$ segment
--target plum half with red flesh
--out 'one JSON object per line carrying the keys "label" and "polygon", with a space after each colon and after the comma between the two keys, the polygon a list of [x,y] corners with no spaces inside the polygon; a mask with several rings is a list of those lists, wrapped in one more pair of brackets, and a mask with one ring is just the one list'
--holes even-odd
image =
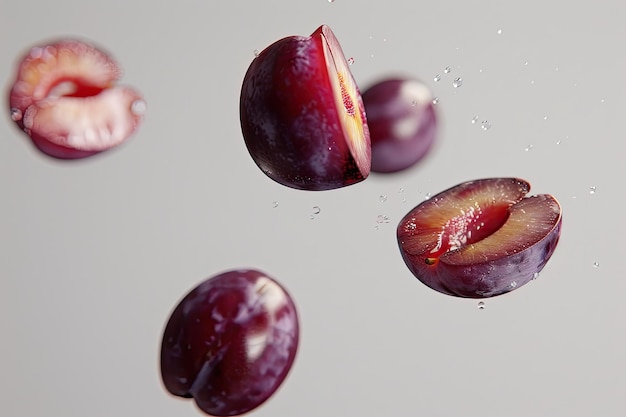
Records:
{"label": "plum half with red flesh", "polygon": [[559,240],[562,222],[561,206],[553,196],[545,194],[526,197],[531,188],[528,182],[515,178],[493,178],[466,182],[442,192],[423,202],[409,212],[400,222],[397,229],[397,237],[401,254],[410,271],[427,286],[442,293],[454,296],[472,298],[486,298],[506,293],[524,285],[540,272],[552,255]]}
{"label": "plum half with red flesh", "polygon": [[323,24],[310,36],[292,36],[284,38],[267,47],[253,60],[244,77],[240,99],[240,121],[245,144],[254,162],[272,180],[289,187],[304,190],[331,190],[357,183],[368,177],[371,164],[370,138],[365,112],[360,93],[338,41],[329,27]]}
{"label": "plum half with red flesh", "polygon": [[78,159],[93,155],[120,145],[132,135],[141,122],[145,109],[145,102],[139,92],[129,87],[114,85],[121,76],[121,69],[109,54],[83,41],[70,39],[62,40],[31,48],[21,61],[8,98],[12,119],[31,139],[34,145],[45,154],[60,159]]}
{"label": "plum half with red flesh", "polygon": [[185,398],[193,398],[200,409],[209,415],[220,416],[231,416],[243,414],[256,408],[269,399],[284,381],[294,361],[299,341],[299,323],[295,305],[290,296],[278,282],[261,271],[249,269],[224,272],[204,281],[185,296],[171,314],[164,331],[161,350],[161,374],[165,388],[173,395]]}

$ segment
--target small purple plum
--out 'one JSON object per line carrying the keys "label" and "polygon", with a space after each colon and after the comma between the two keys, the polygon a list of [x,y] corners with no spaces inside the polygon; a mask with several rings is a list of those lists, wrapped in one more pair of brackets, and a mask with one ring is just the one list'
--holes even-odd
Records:
{"label": "small purple plum", "polygon": [[402,171],[413,166],[423,159],[429,152],[437,136],[437,117],[433,102],[433,94],[427,85],[416,79],[404,78],[390,78],[378,82],[364,91],[362,95],[369,126],[371,142],[371,171],[378,173],[390,173]]}

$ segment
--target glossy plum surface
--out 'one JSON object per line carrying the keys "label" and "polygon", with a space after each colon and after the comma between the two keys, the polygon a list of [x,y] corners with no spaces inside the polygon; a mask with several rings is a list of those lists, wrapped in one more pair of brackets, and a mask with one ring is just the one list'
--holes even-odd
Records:
{"label": "glossy plum surface", "polygon": [[372,153],[372,159],[371,168],[372,172],[389,173],[401,171],[411,167],[424,158],[431,148],[437,137],[437,117],[433,102],[433,96],[429,87],[419,80],[407,78],[389,78],[376,83],[362,92],[362,97],[367,115],[371,141]]}
{"label": "glossy plum surface", "polygon": [[8,98],[12,119],[31,139],[34,145],[45,154],[60,159],[77,159],[87,157],[118,146],[131,136],[141,122],[146,105],[140,94],[135,89],[114,85],[121,75],[121,69],[111,56],[92,45],[79,40],[62,40],[31,48],[21,61]]}
{"label": "glossy plum surface", "polygon": [[422,282],[431,288],[448,295],[471,298],[485,298],[507,293],[524,285],[540,272],[553,254],[559,240],[562,222],[561,207],[554,197],[546,194],[526,197],[531,187],[526,181],[515,178],[494,178],[466,182],[444,191],[425,201],[410,211],[400,222],[397,229],[397,236],[401,254],[410,271]]}
{"label": "glossy plum surface", "polygon": [[256,408],[268,399],[279,387],[288,374],[296,355],[299,338],[299,323],[295,305],[288,293],[273,279],[258,270],[234,270],[219,274],[201,283],[183,298],[173,312],[164,330],[161,353],[161,374],[165,388],[173,395],[186,398],[193,398],[200,409],[209,415],[222,416],[240,415]]}
{"label": "glossy plum surface", "polygon": [[369,176],[371,161],[370,140],[366,117],[360,93],[351,73],[338,41],[329,27],[324,25],[319,28],[309,37],[292,36],[279,40],[262,51],[252,62],[244,78],[240,100],[240,117],[243,136],[248,150],[254,161],[265,174],[275,181],[288,187],[305,190],[325,190],[334,189],[360,182]]}

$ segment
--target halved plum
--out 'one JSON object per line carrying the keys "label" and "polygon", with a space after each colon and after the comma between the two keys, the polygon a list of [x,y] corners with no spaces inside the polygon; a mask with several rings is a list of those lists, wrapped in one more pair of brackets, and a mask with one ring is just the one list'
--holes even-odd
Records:
{"label": "halved plum", "polygon": [[250,155],[259,168],[272,180],[289,187],[304,190],[327,190],[339,188],[362,181],[369,176],[371,161],[370,137],[365,112],[360,93],[338,41],[329,27],[323,24],[310,37],[294,36],[284,38],[267,47],[252,62],[243,80],[240,101],[240,117],[243,136]]}
{"label": "halved plum", "polygon": [[553,254],[560,236],[562,221],[561,207],[554,197],[547,194],[525,197],[530,190],[530,183],[516,178],[493,178],[465,182],[440,193],[425,201],[410,211],[400,222],[397,229],[397,236],[401,254],[410,271],[422,282],[431,288],[445,294],[470,298],[486,298],[506,293],[524,285],[540,272]]}
{"label": "halved plum", "polygon": [[60,40],[46,45],[33,47],[22,60],[10,93],[9,102],[12,120],[30,137],[34,145],[45,154],[60,159],[75,159],[87,157],[118,146],[131,136],[141,122],[145,109],[145,102],[137,91],[128,87],[115,86],[115,82],[121,77],[121,70],[117,63],[106,53],[92,45],[78,40]]}
{"label": "halved plum", "polygon": [[207,414],[217,416],[230,416],[239,415],[255,409],[271,397],[285,379],[295,358],[299,339],[299,323],[295,305],[288,293],[279,283],[261,271],[249,269],[224,272],[202,282],[182,299],[171,315],[164,331],[161,350],[161,376],[166,389],[175,396],[194,399],[198,407]]}

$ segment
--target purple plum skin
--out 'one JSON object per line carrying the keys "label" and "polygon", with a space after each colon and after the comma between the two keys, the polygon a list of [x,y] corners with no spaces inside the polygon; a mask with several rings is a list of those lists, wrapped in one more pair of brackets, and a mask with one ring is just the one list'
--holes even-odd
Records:
{"label": "purple plum skin", "polygon": [[372,152],[372,160],[371,171],[379,173],[391,173],[405,170],[413,166],[425,157],[430,150],[437,136],[437,116],[431,96],[410,95],[410,87],[416,87],[428,92],[428,87],[418,80],[403,78],[391,78],[376,83],[362,92],[362,98],[367,116],[370,133]]}
{"label": "purple plum skin", "polygon": [[299,323],[295,305],[288,293],[273,279],[258,270],[247,269],[224,272],[204,281],[184,297],[172,313],[164,331],[161,352],[161,375],[165,388],[173,395],[185,398],[193,398],[200,409],[209,415],[218,416],[232,416],[244,414],[256,408],[272,396],[285,379],[295,359],[299,338]]}
{"label": "purple plum skin", "polygon": [[[240,118],[242,131],[247,149],[258,167],[269,177],[280,184],[296,189],[313,191],[336,189],[363,181],[369,173],[369,160],[367,173],[362,173],[354,159],[346,141],[330,80],[322,46],[323,40],[320,27],[311,37],[292,36],[279,40],[262,51],[252,62],[244,78],[240,100]],[[363,103],[357,90],[358,103],[354,103],[363,118],[368,150],[370,145]]]}

